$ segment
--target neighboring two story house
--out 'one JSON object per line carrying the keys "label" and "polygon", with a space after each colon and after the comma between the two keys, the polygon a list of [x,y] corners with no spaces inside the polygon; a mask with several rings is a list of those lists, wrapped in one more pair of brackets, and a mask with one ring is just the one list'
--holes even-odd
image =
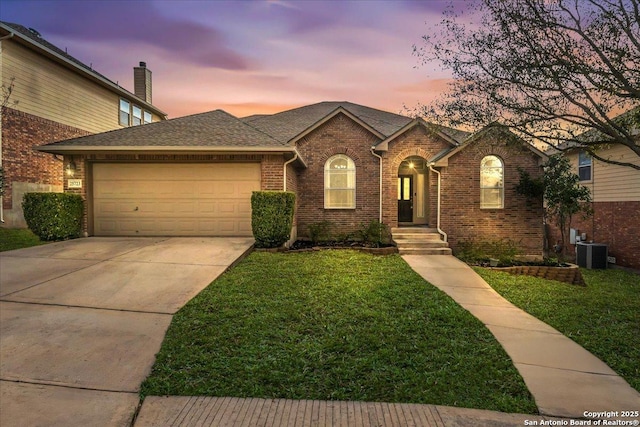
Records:
{"label": "neighboring two story house", "polygon": [[[591,158],[583,149],[576,148],[567,150],[566,154],[574,166],[575,173],[580,177],[580,183],[591,191],[593,215],[585,219],[578,215],[574,216],[571,226],[581,234],[586,234],[586,240],[607,244],[609,256],[614,257],[617,265],[640,269],[640,171],[634,168],[607,163]],[[613,144],[598,151],[599,156],[610,160],[630,163],[640,166],[640,157],[627,147],[621,144]],[[627,115],[640,115],[640,107],[621,115],[618,120]],[[640,133],[636,127],[635,133],[637,144],[640,144]]]}
{"label": "neighboring two story house", "polygon": [[0,79],[3,89],[0,136],[1,165],[4,171],[4,192],[0,214],[4,227],[26,227],[21,208],[22,195],[28,191],[63,191],[63,166],[62,157],[33,150],[35,146],[50,142],[126,127],[165,120],[166,114],[151,104],[151,73],[143,62],[134,69],[135,95],[48,42],[37,31],[15,24],[0,21]]}
{"label": "neighboring two story house", "polygon": [[375,219],[393,228],[404,225],[437,229],[453,250],[462,241],[508,239],[518,243],[523,253],[541,255],[543,248],[542,200],[529,201],[514,190],[519,180],[518,167],[535,177],[541,176],[545,155],[500,126],[492,125],[472,134],[430,124],[424,121],[347,102],[323,102],[269,115],[257,115],[240,119],[220,110],[109,132],[71,139],[39,147],[40,151],[64,156],[65,166],[71,168],[82,186],[73,189],[65,179],[65,191],[82,194],[89,204],[83,227],[89,235],[105,236],[114,235],[248,236],[252,235],[250,197],[253,190],[289,190],[297,194],[294,234],[306,236],[310,225],[322,221],[332,221],[335,233],[348,233]]}

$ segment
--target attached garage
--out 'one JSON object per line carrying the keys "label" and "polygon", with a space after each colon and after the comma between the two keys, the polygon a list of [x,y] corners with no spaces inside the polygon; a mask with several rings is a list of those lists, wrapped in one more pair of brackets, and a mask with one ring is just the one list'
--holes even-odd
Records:
{"label": "attached garage", "polygon": [[252,191],[261,190],[261,167],[259,163],[94,163],[92,173],[93,227],[95,236],[252,236],[250,200]]}

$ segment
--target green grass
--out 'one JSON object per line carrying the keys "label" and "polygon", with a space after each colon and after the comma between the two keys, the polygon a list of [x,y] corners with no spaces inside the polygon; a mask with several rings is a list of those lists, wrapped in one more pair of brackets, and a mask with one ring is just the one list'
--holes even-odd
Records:
{"label": "green grass", "polygon": [[353,251],[321,251],[293,254],[255,252],[214,282],[175,315],[149,378],[142,385],[141,395],[191,395],[426,403],[536,414],[537,409],[524,383],[504,351],[485,327],[446,295],[426,282],[398,256],[375,256]]}
{"label": "green grass", "polygon": [[45,244],[47,242],[42,242],[39,238],[28,229],[16,229],[0,228],[0,252]]}
{"label": "green grass", "polygon": [[508,300],[529,313],[552,326],[597,356],[627,381],[631,386],[640,392],[640,275],[620,270],[580,270],[588,286],[582,287],[526,276],[515,276],[505,273],[478,268],[474,269],[497,291]]}

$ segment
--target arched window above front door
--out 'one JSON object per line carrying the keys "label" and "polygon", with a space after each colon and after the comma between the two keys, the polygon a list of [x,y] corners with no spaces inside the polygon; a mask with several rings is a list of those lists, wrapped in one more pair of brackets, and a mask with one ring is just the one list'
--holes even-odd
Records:
{"label": "arched window above front door", "polygon": [[352,159],[342,153],[331,157],[325,162],[324,177],[324,205],[325,209],[355,209],[356,205],[356,199],[355,195],[356,189],[356,173],[355,164]]}

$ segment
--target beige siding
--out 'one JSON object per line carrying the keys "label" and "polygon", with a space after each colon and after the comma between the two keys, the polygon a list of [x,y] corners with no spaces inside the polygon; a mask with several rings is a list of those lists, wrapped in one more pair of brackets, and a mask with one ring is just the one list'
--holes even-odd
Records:
{"label": "beige siding", "polygon": [[[592,181],[582,181],[581,184],[590,189],[594,202],[636,201],[640,201],[640,171],[636,170],[632,168],[609,164],[600,161],[594,160],[592,166]],[[602,157],[612,160],[622,161],[640,165],[640,158],[627,147],[620,145],[615,145],[609,149],[597,153]],[[578,151],[567,154],[573,166],[575,173],[578,173]]]}
{"label": "beige siding", "polygon": [[[15,85],[11,100],[19,103],[12,108],[34,115],[91,132],[101,132],[119,128],[119,95],[25,47],[14,42],[3,41],[2,46],[2,83],[7,84],[10,78],[15,77]],[[160,120],[159,116],[154,116],[154,121]]]}

